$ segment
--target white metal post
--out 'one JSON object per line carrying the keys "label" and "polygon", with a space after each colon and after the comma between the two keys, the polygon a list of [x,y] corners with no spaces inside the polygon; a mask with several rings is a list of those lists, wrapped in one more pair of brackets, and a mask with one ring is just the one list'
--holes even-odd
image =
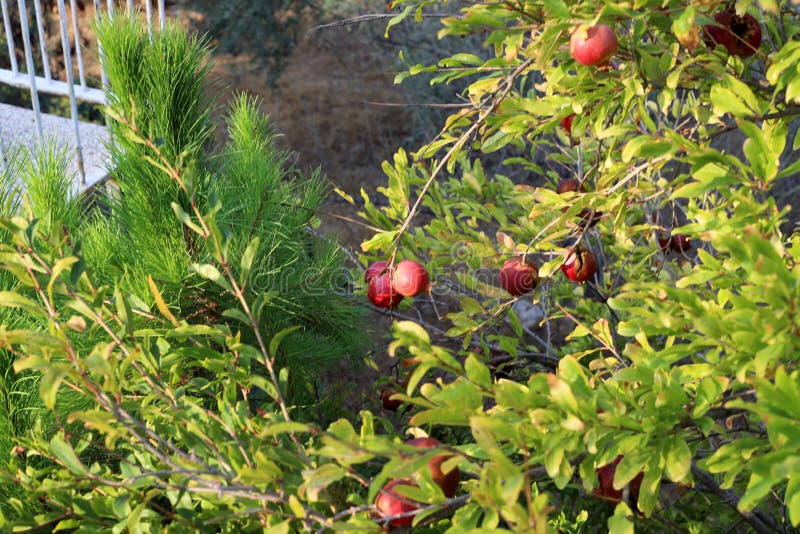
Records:
{"label": "white metal post", "polygon": [[44,75],[46,80],[52,79],[46,45],[46,40],[43,23],[44,18],[42,14],[41,0],[34,0],[35,16],[36,23],[39,40],[40,50]]}
{"label": "white metal post", "polygon": [[[101,85],[105,95],[108,85],[108,79],[105,67],[105,58],[102,45],[99,40],[97,41],[98,47],[98,55],[101,66]],[[102,14],[101,0],[95,0],[94,3],[96,11],[96,17],[98,22],[102,19]]]}
{"label": "white metal post", "polygon": [[165,0],[158,0],[159,16],[160,25],[160,29],[163,30],[165,26],[166,15],[165,8]]}
{"label": "white metal post", "polygon": [[18,66],[16,58],[15,46],[12,33],[11,32],[11,26],[8,7],[7,0],[0,0],[0,5],[2,8],[2,12],[4,25],[12,72],[16,74],[19,72]]}
{"label": "white metal post", "polygon": [[71,14],[75,44],[76,57],[78,65],[79,78],[81,87],[85,89],[86,87],[86,83],[84,66],[82,58],[81,46],[76,4],[76,0],[70,0]]}
{"label": "white metal post", "polygon": [[148,34],[150,39],[152,40],[153,32],[153,26],[152,13],[151,0],[145,0],[145,13],[147,21],[148,27]]}
{"label": "white metal post", "polygon": [[80,177],[80,185],[85,186],[86,180],[80,134],[77,104],[74,89],[74,79],[72,65],[72,61],[67,26],[66,10],[64,0],[58,0],[58,6],[60,17],[61,38],[65,64],[65,69],[69,91],[70,107],[74,129],[77,164]]}
{"label": "white metal post", "polygon": [[41,113],[36,85],[36,79],[35,70],[28,26],[28,21],[27,12],[24,0],[18,0],[18,6],[20,17],[22,34],[27,67],[30,80],[30,89],[33,106],[34,107],[35,121],[40,139],[44,138],[41,122]]}

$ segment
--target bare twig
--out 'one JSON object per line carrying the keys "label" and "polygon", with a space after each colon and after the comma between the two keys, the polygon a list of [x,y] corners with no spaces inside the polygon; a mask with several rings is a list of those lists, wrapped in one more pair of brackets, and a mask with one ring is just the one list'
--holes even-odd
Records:
{"label": "bare twig", "polygon": [[[372,21],[390,19],[396,17],[397,13],[371,13],[345,19],[343,19],[320,25],[315,26],[309,29],[307,33],[312,33],[320,30]],[[447,14],[425,13],[422,14],[423,18],[444,18],[457,17],[460,15],[454,14]]]}
{"label": "bare twig", "polygon": [[515,80],[526,71],[534,62],[534,58],[528,58],[523,62],[511,73],[505,79],[503,89],[495,97],[491,105],[482,111],[478,118],[468,130],[460,137],[436,166],[420,192],[408,215],[399,229],[394,242],[395,253],[402,237],[408,229],[424,198],[434,181],[450,160],[483,124],[488,117],[492,114],[513,88]]}

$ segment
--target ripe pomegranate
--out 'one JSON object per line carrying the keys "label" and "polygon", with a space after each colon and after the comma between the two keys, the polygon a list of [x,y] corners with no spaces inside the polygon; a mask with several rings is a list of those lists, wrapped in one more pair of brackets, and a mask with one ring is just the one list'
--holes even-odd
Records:
{"label": "ripe pomegranate", "polygon": [[607,64],[610,59],[618,50],[618,40],[612,29],[608,26],[602,23],[594,26],[580,25],[573,30],[570,40],[570,51],[573,58],[582,65],[589,66]]}
{"label": "ripe pomegranate", "polygon": [[761,44],[762,30],[756,18],[749,14],[740,16],[730,11],[723,11],[712,15],[716,23],[703,26],[703,39],[707,46],[714,48],[719,44],[725,47],[729,54],[745,58],[752,56]]}
{"label": "ripe pomegranate", "polygon": [[533,290],[538,283],[538,268],[534,263],[528,260],[524,256],[510,259],[504,263],[500,271],[500,285],[513,296],[519,296],[527,293]]}
{"label": "ripe pomegranate", "polygon": [[691,247],[691,241],[686,235],[680,234],[675,234],[675,235],[659,238],[659,245],[664,252],[673,251],[673,252],[682,253],[688,251]]}
{"label": "ripe pomegranate", "polygon": [[[407,479],[401,479],[397,480],[392,480],[385,485],[376,496],[375,505],[377,509],[382,517],[388,517],[417,510],[421,506],[419,503],[401,495],[394,490],[395,487],[403,485],[413,487],[418,487],[418,485],[412,481]],[[406,527],[411,525],[413,521],[414,515],[392,519],[388,524],[395,527]]]}
{"label": "ripe pomegranate", "polygon": [[425,267],[415,261],[409,260],[403,260],[396,265],[392,274],[392,280],[393,286],[397,292],[406,297],[412,297],[428,290],[430,286],[430,280],[429,275]]}
{"label": "ripe pomegranate", "polygon": [[572,132],[572,123],[576,116],[577,115],[573,113],[565,117],[561,121],[561,125],[566,131],[569,136]]}
{"label": "ripe pomegranate", "polygon": [[380,393],[381,402],[384,409],[394,412],[399,409],[403,402],[398,399],[391,399],[392,395],[399,393],[405,393],[405,389],[407,385],[407,381],[402,381],[398,382],[396,381],[385,386]]}
{"label": "ripe pomegranate", "polygon": [[389,411],[396,412],[403,402],[399,400],[390,398],[395,394],[399,392],[393,388],[388,387],[381,390],[380,395],[381,401],[383,408]]}
{"label": "ripe pomegranate", "polygon": [[[441,464],[452,455],[444,454],[436,456],[427,463],[433,480],[442,490],[445,496],[449,498],[455,495],[460,479],[460,470],[456,467],[446,474],[442,472]],[[405,443],[421,449],[439,447],[443,444],[434,438],[427,437],[425,438],[417,438],[406,441]]]}
{"label": "ripe pomegranate", "polygon": [[374,277],[368,282],[368,299],[376,306],[386,308],[395,308],[403,299],[403,295],[399,294],[394,288],[389,274],[385,273]]}
{"label": "ripe pomegranate", "polygon": [[365,272],[365,281],[368,282],[385,271],[388,263],[387,261],[377,261],[368,266]]}
{"label": "ripe pomegranate", "polygon": [[593,253],[588,249],[575,249],[568,252],[566,261],[562,264],[561,269],[569,280],[580,283],[584,283],[593,277],[597,270],[596,260]]}
{"label": "ripe pomegranate", "polygon": [[676,252],[682,253],[688,251],[691,247],[691,241],[688,236],[682,234],[672,235],[672,237],[670,245],[672,250]]}
{"label": "ripe pomegranate", "polygon": [[[616,504],[622,500],[623,490],[614,488],[613,483],[617,466],[624,456],[618,455],[612,463],[603,466],[597,469],[597,473],[599,486],[592,491],[595,495]],[[633,503],[637,503],[643,478],[643,473],[639,472],[629,483],[629,494]]]}

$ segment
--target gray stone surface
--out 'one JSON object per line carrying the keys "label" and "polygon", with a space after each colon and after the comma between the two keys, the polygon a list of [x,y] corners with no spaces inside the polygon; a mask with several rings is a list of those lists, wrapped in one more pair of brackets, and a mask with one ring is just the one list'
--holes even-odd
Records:
{"label": "gray stone surface", "polygon": [[[52,140],[60,146],[67,148],[67,153],[71,160],[69,171],[74,173],[76,187],[81,190],[85,190],[103,180],[108,174],[109,157],[106,146],[110,137],[104,126],[82,122],[79,123],[79,129],[85,173],[85,184],[81,183],[76,157],[74,126],[71,119],[42,114],[42,127],[45,140]],[[29,149],[33,148],[40,141],[35,123],[35,113],[31,110],[0,103],[0,149],[13,149],[20,146]]]}

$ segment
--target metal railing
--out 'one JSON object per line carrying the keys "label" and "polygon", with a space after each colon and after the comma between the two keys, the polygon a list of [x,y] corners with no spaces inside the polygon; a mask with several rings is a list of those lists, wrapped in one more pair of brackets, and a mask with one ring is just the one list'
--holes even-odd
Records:
{"label": "metal railing", "polygon": [[[42,7],[42,0],[17,0],[17,13],[11,11],[8,0],[0,0],[2,12],[5,39],[8,50],[8,63],[0,62],[0,83],[29,90],[38,138],[44,141],[39,94],[44,93],[68,97],[72,122],[77,165],[82,186],[86,183],[77,106],[78,101],[99,104],[105,103],[105,88],[107,80],[102,64],[102,49],[95,40],[96,49],[90,52],[100,59],[100,79],[92,84],[86,72],[79,21],[77,0],[69,0],[69,10],[65,4],[65,0],[57,0],[57,13],[46,13]],[[125,8],[130,12],[143,7],[152,33],[153,13],[153,0],[126,0]],[[48,46],[47,16],[57,17],[60,34],[60,46]],[[97,19],[105,12],[113,18],[115,11],[115,0],[92,0]],[[163,30],[166,17],[165,0],[157,0],[158,22]],[[34,50],[31,35],[31,22],[35,25],[38,41],[38,55]],[[54,78],[50,61],[56,61],[63,75],[63,79]],[[35,54],[41,57],[41,73],[37,72]],[[17,54],[24,55],[25,64],[22,70]],[[15,13],[18,17],[18,27],[12,26],[12,17]],[[17,36],[21,36],[22,49],[18,49]],[[33,3],[32,21],[29,6]],[[72,52],[74,46],[74,61]],[[77,69],[77,81],[75,75]]]}

